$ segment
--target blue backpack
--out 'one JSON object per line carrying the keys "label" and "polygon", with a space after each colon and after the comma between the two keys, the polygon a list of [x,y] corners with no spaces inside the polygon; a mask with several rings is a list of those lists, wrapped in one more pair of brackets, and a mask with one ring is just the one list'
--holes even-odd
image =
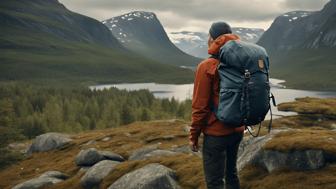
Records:
{"label": "blue backpack", "polygon": [[[225,124],[235,127],[239,127],[245,125],[251,135],[257,137],[259,134],[261,123],[265,118],[266,114],[271,110],[270,102],[270,98],[272,98],[274,106],[276,105],[274,98],[270,91],[269,74],[269,58],[266,50],[262,47],[255,44],[234,40],[228,42],[220,49],[218,58],[220,62],[218,66],[218,72],[220,80],[219,104],[215,112],[218,119]],[[253,126],[259,124],[258,134],[255,136],[251,132],[247,126]],[[272,111],[269,126],[269,133],[271,129],[272,115]]]}

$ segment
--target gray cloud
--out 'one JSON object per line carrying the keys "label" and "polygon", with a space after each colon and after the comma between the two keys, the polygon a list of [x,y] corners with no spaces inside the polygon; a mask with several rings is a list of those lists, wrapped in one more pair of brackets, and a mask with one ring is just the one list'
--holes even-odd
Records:
{"label": "gray cloud", "polygon": [[277,15],[290,11],[299,9],[306,10],[319,10],[328,1],[326,0],[247,0],[182,0],[184,1],[178,0],[61,0],[59,1],[73,11],[102,20],[125,13],[136,10],[142,10],[155,12],[166,29],[171,30],[179,30],[187,28],[199,30],[199,29],[207,27],[213,21],[220,20],[224,20],[236,26],[241,25],[251,27],[267,27]]}
{"label": "gray cloud", "polygon": [[330,0],[285,0],[282,4],[283,7],[292,9],[305,10],[315,10],[319,8],[323,7],[324,3],[325,4]]}

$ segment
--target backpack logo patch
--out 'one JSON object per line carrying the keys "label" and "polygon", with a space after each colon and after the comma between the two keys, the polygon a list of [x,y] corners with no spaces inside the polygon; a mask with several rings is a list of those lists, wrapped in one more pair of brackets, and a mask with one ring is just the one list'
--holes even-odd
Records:
{"label": "backpack logo patch", "polygon": [[259,61],[258,59],[258,65],[260,69],[263,69],[264,67],[264,62],[261,58]]}

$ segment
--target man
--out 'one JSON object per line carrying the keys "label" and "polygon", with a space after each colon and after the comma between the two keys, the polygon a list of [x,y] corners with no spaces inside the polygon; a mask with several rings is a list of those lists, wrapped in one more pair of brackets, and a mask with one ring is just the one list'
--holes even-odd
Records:
{"label": "man", "polygon": [[224,22],[213,23],[209,31],[208,52],[211,56],[211,57],[205,60],[198,65],[195,76],[194,85],[192,104],[192,122],[190,132],[190,143],[191,149],[195,152],[199,150],[198,139],[202,131],[204,135],[203,148],[203,164],[207,189],[223,189],[225,185],[225,189],[240,189],[239,180],[236,167],[237,155],[239,145],[243,137],[245,126],[237,127],[230,127],[230,125],[225,125],[217,119],[213,110],[217,108],[219,100],[219,77],[217,71],[217,67],[219,63],[218,54],[221,47],[227,42],[231,40],[239,40],[238,36],[233,34],[229,25]]}

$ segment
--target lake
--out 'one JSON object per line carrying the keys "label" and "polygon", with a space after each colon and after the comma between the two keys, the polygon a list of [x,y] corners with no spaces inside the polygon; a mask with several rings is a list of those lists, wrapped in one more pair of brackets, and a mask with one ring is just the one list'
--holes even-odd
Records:
{"label": "lake", "polygon": [[[178,100],[181,101],[192,98],[193,84],[168,84],[146,83],[123,83],[121,84],[101,85],[91,86],[90,89],[101,90],[107,88],[115,87],[119,89],[134,90],[147,89],[152,92],[155,97],[160,98],[171,98],[173,97]],[[277,103],[288,102],[293,101],[299,97],[316,97],[323,98],[332,97],[336,97],[336,92],[329,92],[313,91],[290,89],[286,89],[284,85],[281,84],[286,81],[275,79],[270,79],[271,85],[271,91],[274,95]],[[278,111],[276,107],[272,107],[272,110],[275,117],[280,116],[292,115],[296,113],[290,112],[282,112]],[[266,117],[269,118],[269,115]]]}

